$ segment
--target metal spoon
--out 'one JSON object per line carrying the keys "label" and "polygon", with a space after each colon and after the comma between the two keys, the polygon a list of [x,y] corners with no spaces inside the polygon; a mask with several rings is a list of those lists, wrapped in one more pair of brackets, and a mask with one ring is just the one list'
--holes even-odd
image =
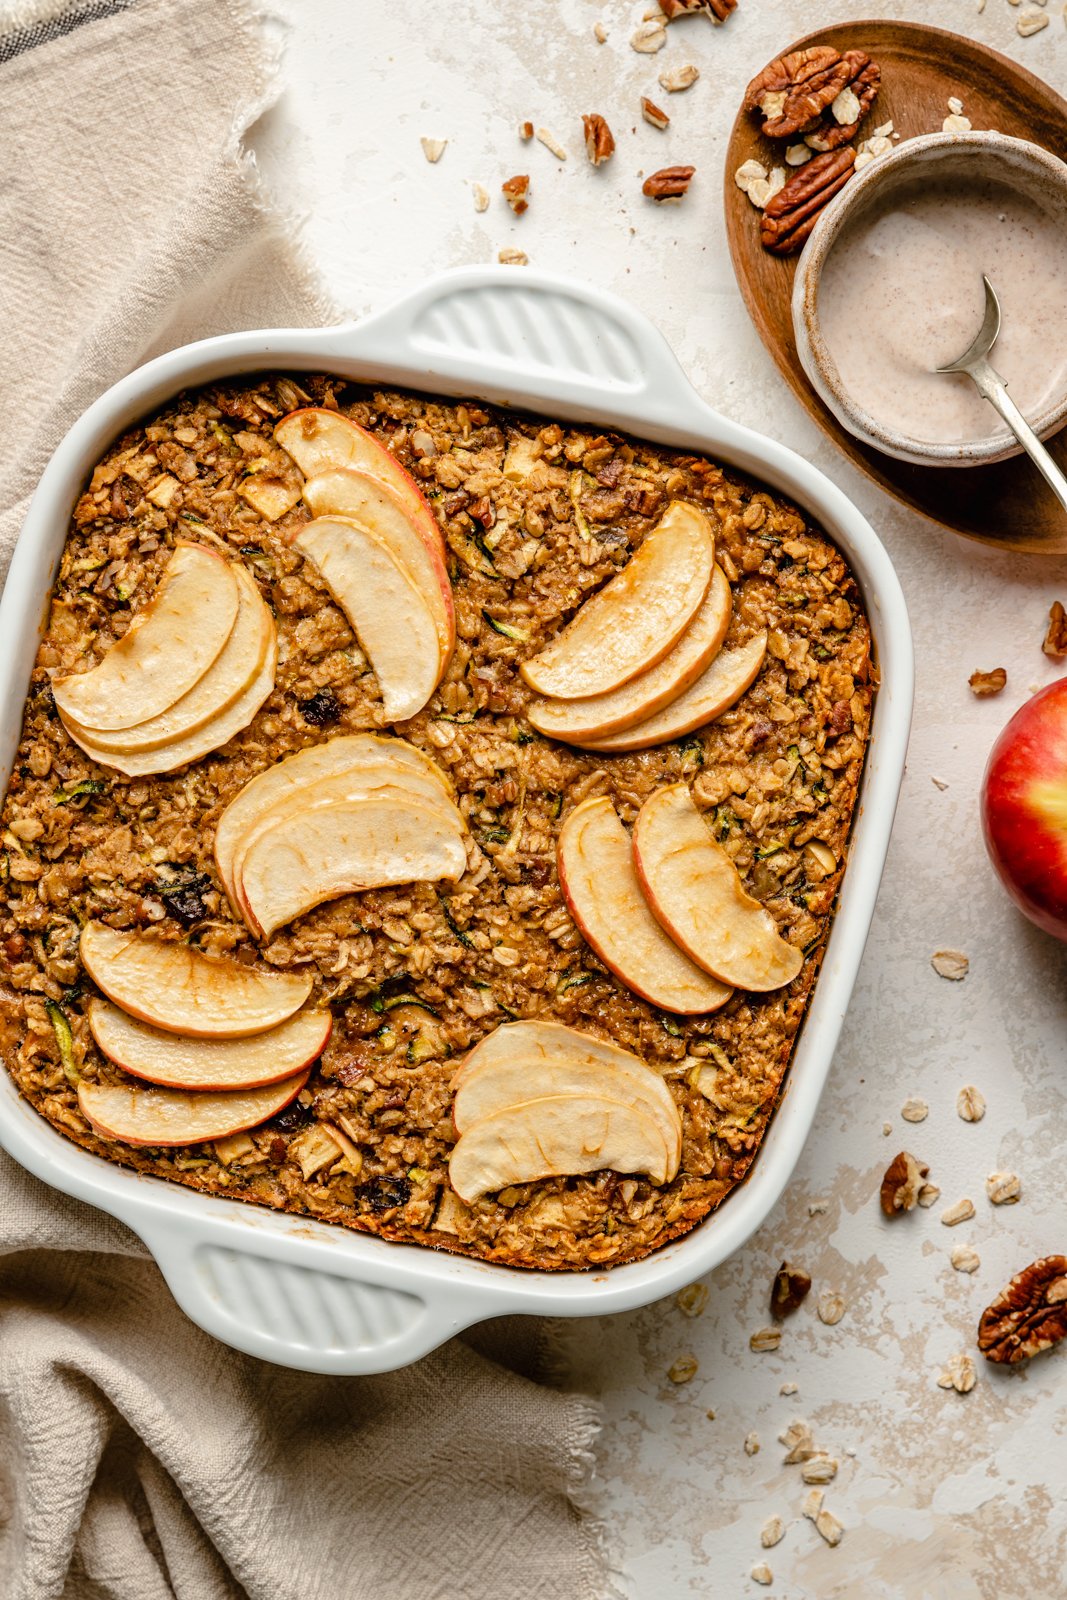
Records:
{"label": "metal spoon", "polygon": [[1001,315],[999,300],[988,278],[983,275],[985,291],[985,314],[979,333],[971,345],[957,361],[934,369],[940,373],[965,373],[971,377],[980,393],[999,413],[1046,480],[1063,507],[1067,511],[1067,479],[1042,444],[1008,394],[1006,384],[987,359],[1000,331]]}

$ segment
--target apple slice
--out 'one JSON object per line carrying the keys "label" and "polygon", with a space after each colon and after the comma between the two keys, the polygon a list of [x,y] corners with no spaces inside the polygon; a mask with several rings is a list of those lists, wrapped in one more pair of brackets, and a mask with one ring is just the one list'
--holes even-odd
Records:
{"label": "apple slice", "polygon": [[568,815],[559,836],[557,851],[558,876],[565,902],[587,942],[608,968],[632,991],[662,1009],[684,1015],[704,1014],[721,1008],[734,991],[697,966],[670,939],[650,911],[635,870],[629,837],[607,796],[585,800]]}
{"label": "apple slice", "polygon": [[381,801],[370,798],[352,803],[331,805],[287,818],[266,829],[251,845],[244,857],[238,893],[265,937],[320,903],[349,893],[406,882],[461,878],[466,869],[466,852],[461,832],[453,822],[416,799]]}
{"label": "apple slice", "polygon": [[562,1095],[528,1100],[499,1110],[470,1125],[455,1145],[448,1163],[452,1187],[467,1205],[483,1195],[513,1185],[556,1176],[576,1175],[609,1169],[624,1173],[645,1172],[659,1185],[673,1176],[678,1167],[656,1122],[637,1108],[606,1097]]}
{"label": "apple slice", "polygon": [[283,821],[328,807],[371,800],[383,804],[415,802],[444,821],[460,836],[464,830],[464,820],[459,810],[433,779],[420,772],[398,772],[396,767],[383,763],[377,766],[361,766],[323,779],[310,791],[299,789],[291,791],[255,820],[237,842],[232,861],[232,869],[236,906],[254,933],[261,936],[263,931],[246,899],[243,888],[244,863],[250,848],[263,833]]}
{"label": "apple slice", "polygon": [[101,1137],[137,1146],[183,1146],[223,1138],[261,1124],[289,1105],[306,1083],[308,1075],[306,1070],[273,1085],[231,1093],[188,1093],[172,1089],[81,1083],[78,1088],[78,1103],[83,1114]]}
{"label": "apple slice", "polygon": [[245,1039],[188,1038],[163,1031],[135,1020],[106,1000],[92,998],[88,1013],[90,1030],[98,1047],[109,1059],[134,1076],[162,1086],[188,1090],[232,1091],[274,1084],[310,1065],[320,1056],[331,1034],[332,1018],[328,1010],[301,1010],[274,1028]]}
{"label": "apple slice", "polygon": [[88,729],[111,730],[133,726],[164,712],[195,685],[220,654],[234,626],[238,609],[238,590],[229,562],[200,544],[178,543],[152,599],[136,614],[123,637],[110,646],[98,666],[84,673],[53,678],[52,689],[59,714]]}
{"label": "apple slice", "polygon": [[[608,1075],[604,1082],[613,1085],[599,1090],[609,1097],[625,1101],[637,1095],[666,1097],[662,1104],[669,1125],[677,1124],[670,1094],[663,1085],[662,1093],[650,1091],[648,1080],[653,1071],[643,1060],[627,1051],[587,1033],[553,1022],[529,1020],[499,1026],[470,1050],[454,1076],[453,1087],[458,1097],[478,1076],[509,1068],[520,1059],[527,1068],[527,1095],[539,1095],[541,1083],[550,1081],[556,1067],[572,1067],[577,1059],[593,1063]],[[675,1140],[680,1154],[680,1131],[676,1130]]]}
{"label": "apple slice", "polygon": [[634,830],[633,849],[637,875],[652,912],[674,941],[700,966],[724,983],[762,993],[790,983],[803,967],[803,953],[780,936],[772,914],[746,892],[739,874],[727,852],[713,839],[685,784],[674,784],[656,791],[641,807]]}
{"label": "apple slice", "polygon": [[602,738],[582,740],[583,748],[613,753],[637,750],[678,738],[710,723],[736,702],[758,676],[766,653],[767,634],[762,631],[742,646],[719,654],[708,669],[677,699],[652,717],[621,732]]}
{"label": "apple slice", "polygon": [[570,1047],[556,1055],[532,1059],[523,1048],[521,1040],[512,1040],[512,1056],[486,1062],[463,1077],[454,1097],[453,1118],[455,1129],[461,1134],[484,1117],[529,1099],[560,1096],[603,1097],[636,1107],[656,1122],[677,1162],[681,1152],[682,1126],[676,1103],[662,1078],[639,1058],[621,1050],[605,1056],[586,1048],[582,1034],[573,1032]]}
{"label": "apple slice", "polygon": [[128,728],[110,731],[67,724],[74,738],[85,739],[96,749],[120,753],[153,750],[186,736],[227,710],[250,686],[263,667],[275,638],[275,624],[252,577],[242,565],[232,569],[239,593],[239,607],[234,627],[220,654],[192,689],[161,714]]}
{"label": "apple slice", "polygon": [[298,530],[291,542],[314,567],[355,630],[377,677],[388,722],[409,720],[425,706],[438,682],[442,666],[438,633],[430,610],[418,588],[387,546],[358,521],[335,515],[319,517]]}
{"label": "apple slice", "polygon": [[453,795],[448,779],[432,759],[411,744],[392,737],[364,733],[337,736],[280,761],[247,783],[225,809],[216,828],[214,851],[219,875],[232,902],[237,905],[233,871],[234,857],[239,844],[251,827],[280,801],[296,793],[303,794],[344,773],[383,765],[395,769],[397,786],[417,786],[418,780],[436,784],[447,799]]}
{"label": "apple slice", "polygon": [[103,749],[86,736],[68,727],[71,736],[90,757],[101,765],[112,767],[130,776],[142,776],[176,770],[223,746],[250,724],[274,687],[277,659],[277,639],[272,626],[266,656],[251,684],[226,709],[191,732],[156,748],[121,752]]}
{"label": "apple slice", "polygon": [[[405,495],[399,487],[369,468],[339,467],[309,479],[304,488],[304,498],[314,517],[341,515],[360,521],[387,544],[423,595],[432,612],[439,635],[443,669],[450,659],[455,645],[454,601],[446,564],[443,542],[433,513],[416,489],[421,511]],[[427,516],[432,527],[432,534],[424,525]]]}
{"label": "apple slice", "polygon": [[540,654],[523,663],[520,670],[529,685],[543,695],[566,700],[589,698],[615,689],[660,662],[692,622],[708,591],[714,567],[714,532],[708,516],[687,502],[675,500],[623,569],[585,603],[555,640]]}
{"label": "apple slice", "polygon": [[729,626],[732,604],[731,588],[720,568],[716,565],[708,591],[692,623],[665,657],[657,664],[609,693],[576,701],[545,700],[532,703],[527,713],[529,722],[542,733],[567,742],[581,744],[586,738],[598,739],[641,723],[679,697],[707,668],[718,653]]}
{"label": "apple slice", "polygon": [[80,935],[80,958],[92,981],[117,1005],[133,1017],[169,1032],[196,1038],[235,1038],[266,1031],[285,1021],[305,1003],[311,991],[312,979],[296,973],[268,973],[231,961],[215,960],[182,943],[168,942],[141,933],[115,930],[102,923],[88,922]]}

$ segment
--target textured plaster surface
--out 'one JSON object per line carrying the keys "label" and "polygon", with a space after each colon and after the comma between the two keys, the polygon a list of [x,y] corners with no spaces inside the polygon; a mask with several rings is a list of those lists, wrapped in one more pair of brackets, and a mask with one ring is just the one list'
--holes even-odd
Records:
{"label": "textured plaster surface", "polygon": [[[632,300],[663,328],[698,389],[723,412],[794,445],[836,480],[866,513],[889,548],[908,595],[918,652],[918,693],[909,767],[875,924],[817,1125],[784,1197],[751,1244],[712,1275],[704,1314],[689,1319],[670,1301],[631,1315],[574,1325],[572,1381],[601,1395],[606,1413],[593,1500],[632,1596],[645,1600],[772,1595],[784,1600],[1055,1600],[1067,1591],[1067,1350],[1010,1375],[978,1363],[978,1384],[968,1395],[936,1387],[945,1360],[972,1347],[978,1312],[1014,1271],[1040,1254],[1067,1249],[1067,954],[1017,918],[993,879],[977,834],[976,793],[989,746],[1010,712],[1057,672],[1039,651],[1050,601],[1067,597],[1067,563],[1005,556],[947,535],[891,502],[838,455],[789,395],[750,326],[732,277],[719,215],[722,158],[739,93],[753,70],[816,20],[806,0],[746,0],[722,30],[698,17],[675,26],[659,56],[638,56],[626,42],[646,7],[623,0],[407,0],[279,0],[290,29],[287,95],[255,136],[263,173],[307,218],[307,238],[337,299],[355,314],[376,308],[432,272],[519,245],[536,264],[594,281]],[[1045,32],[1024,40],[1006,0],[912,0],[911,6],[841,0],[825,19],[901,14],[968,33],[1011,54],[1067,92],[1067,29],[1060,0],[1051,0]],[[847,1531],[834,1549],[799,1512],[808,1490],[776,1437],[797,1416],[841,1465],[824,1501]],[[900,1147],[927,1161],[943,1196],[933,1207],[887,1224],[877,1210],[879,1176]],[[816,1288],[772,1354],[749,1351],[749,1334],[767,1323],[768,1286],[783,1256],[809,1270]],[[640,197],[640,173],[683,160],[699,168],[687,202],[657,211]],[[614,162],[594,173],[581,154],[580,113],[604,113],[620,141]],[[1020,1173],[1022,1201],[996,1210],[985,1199],[985,1175],[1002,1167]],[[532,175],[531,211],[515,220],[498,195],[501,180],[521,171]],[[1009,687],[998,699],[975,701],[965,682],[973,668],[1006,667]],[[928,958],[943,946],[966,951],[972,966],[962,984],[939,979]],[[521,118],[548,127],[570,152],[565,164],[515,134]],[[974,1082],[989,1101],[984,1121],[966,1125],[955,1112],[957,1090]],[[687,60],[702,78],[687,94],[663,95],[657,73]],[[834,1327],[818,1321],[814,1297],[825,1287],[841,1290],[847,1311]],[[642,92],[669,106],[673,126],[663,135],[638,118]],[[975,1220],[950,1230],[939,1210],[965,1194],[976,1203]],[[948,1252],[972,1244],[982,1261],[973,1276],[953,1271]],[[697,1376],[676,1388],[666,1371],[681,1354],[697,1357]],[[781,1544],[763,1552],[758,1530],[775,1513],[787,1524]],[[913,1094],[929,1102],[928,1120],[911,1126],[898,1113]],[[421,135],[449,140],[437,166],[422,157]],[[474,179],[493,195],[484,215],[471,202]],[[763,1589],[748,1574],[763,1559],[775,1576]],[[606,45],[592,38],[598,19],[610,29]]]}

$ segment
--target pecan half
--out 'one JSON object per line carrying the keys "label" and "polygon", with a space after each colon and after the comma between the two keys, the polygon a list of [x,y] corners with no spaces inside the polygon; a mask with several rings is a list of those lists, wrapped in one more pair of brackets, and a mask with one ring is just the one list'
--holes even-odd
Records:
{"label": "pecan half", "polygon": [[615,150],[615,142],[609,126],[602,115],[593,113],[582,116],[586,151],[589,160],[595,167],[609,160]]}
{"label": "pecan half", "polygon": [[530,184],[530,179],[528,175],[517,175],[503,182],[502,192],[510,207],[516,215],[522,215],[528,208],[528,196]]}
{"label": "pecan half", "polygon": [[805,134],[805,144],[819,152],[826,152],[852,142],[862,121],[870,110],[877,96],[881,80],[880,66],[862,51],[852,50],[844,53],[842,59],[849,67],[851,75],[848,82],[827,109],[817,127]]}
{"label": "pecan half", "polygon": [[1064,659],[1067,655],[1067,612],[1060,601],[1055,601],[1050,609],[1048,629],[1042,647],[1044,653],[1054,659]]}
{"label": "pecan half", "polygon": [[1000,693],[1006,685],[1007,679],[1006,669],[996,668],[988,671],[976,670],[971,674],[968,681],[971,689],[976,697],[988,697]]}
{"label": "pecan half", "polygon": [[1038,1260],[1018,1273],[982,1314],[978,1330],[977,1347],[991,1362],[1014,1364],[1050,1348],[1067,1337],[1067,1256],[1053,1255]]}
{"label": "pecan half", "polygon": [[642,189],[644,195],[658,202],[671,199],[680,199],[686,194],[696,169],[692,166],[679,165],[665,168],[653,173],[645,180]]}
{"label": "pecan half", "polygon": [[810,234],[823,208],[854,174],[855,150],[850,146],[814,158],[796,171],[779,191],[769,199],[764,210],[761,228],[761,241],[765,249],[774,254],[785,255],[799,251]]}
{"label": "pecan half", "polygon": [[812,128],[824,110],[850,82],[850,66],[838,51],[828,46],[816,46],[776,59],[749,83],[743,102],[744,110],[763,116],[762,132],[770,138],[788,138]]}
{"label": "pecan half", "polygon": [[928,1177],[929,1167],[907,1152],[902,1150],[894,1159],[885,1172],[880,1189],[880,1202],[883,1213],[889,1218],[903,1212],[913,1210],[917,1204],[923,1180]]}
{"label": "pecan half", "polygon": [[780,1319],[798,1309],[810,1291],[812,1284],[810,1276],[801,1269],[783,1261],[775,1277],[771,1292],[770,1307],[772,1318]]}
{"label": "pecan half", "polygon": [[698,14],[702,12],[708,15],[712,21],[720,23],[725,21],[737,7],[738,0],[660,0],[660,9],[668,23],[682,16]]}

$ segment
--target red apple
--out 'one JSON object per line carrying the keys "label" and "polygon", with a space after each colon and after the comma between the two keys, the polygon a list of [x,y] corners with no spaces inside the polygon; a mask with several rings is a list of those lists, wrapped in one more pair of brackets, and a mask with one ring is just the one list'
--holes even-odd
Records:
{"label": "red apple", "polygon": [[1067,942],[1067,681],[1066,677],[1039,692],[1016,712],[993,747],[983,782],[981,810],[985,841],[994,867],[1014,901],[1035,924]]}

